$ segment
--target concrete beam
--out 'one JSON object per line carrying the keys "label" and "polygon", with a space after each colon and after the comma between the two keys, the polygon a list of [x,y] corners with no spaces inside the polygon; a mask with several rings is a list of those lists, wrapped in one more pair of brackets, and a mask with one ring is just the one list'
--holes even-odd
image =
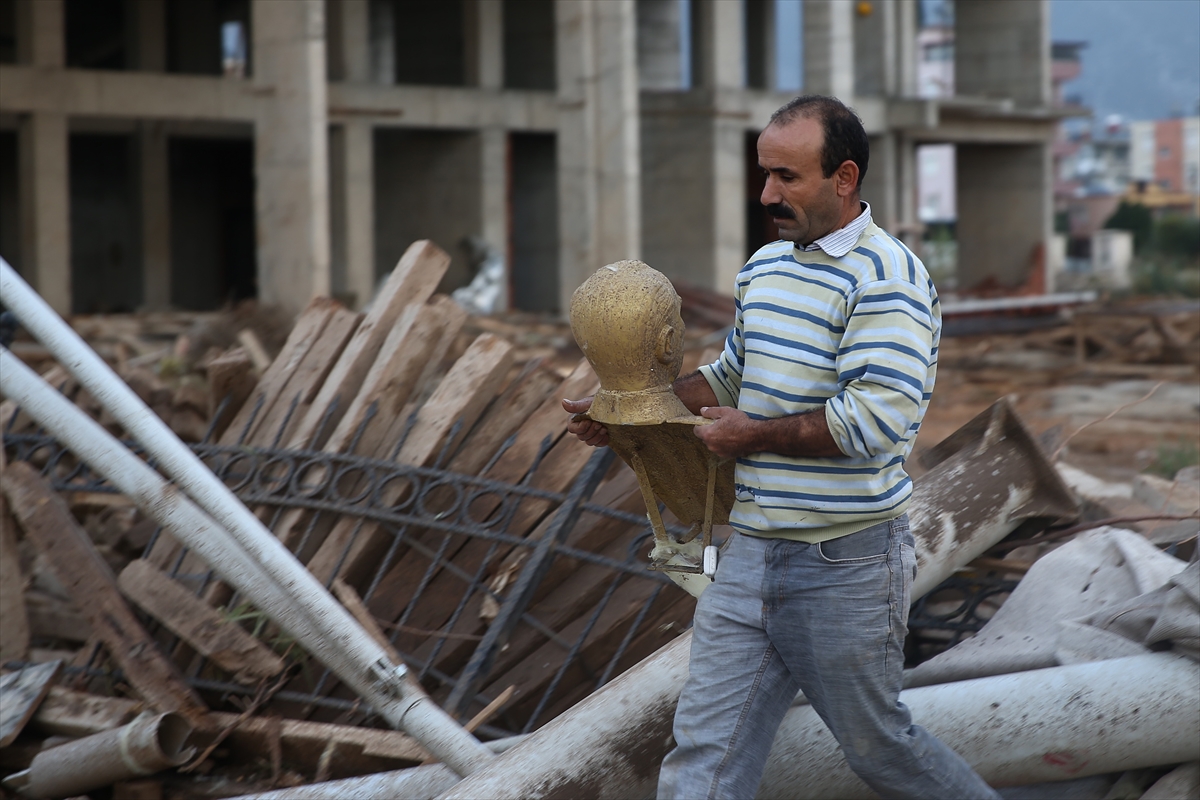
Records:
{"label": "concrete beam", "polygon": [[[217,77],[138,72],[87,70],[46,70],[20,65],[0,65],[0,113],[54,112],[71,116],[249,123],[255,122],[257,105],[272,98],[275,88],[247,81]],[[520,131],[555,132],[559,120],[555,93],[545,91],[480,89],[471,87],[388,86],[368,83],[332,83],[326,89],[330,118],[336,121],[350,119],[368,120],[377,125],[404,127],[463,128],[494,126]]]}
{"label": "concrete beam", "polygon": [[636,22],[634,0],[555,0],[559,116],[557,134],[558,153],[560,261],[560,309],[565,310],[575,288],[597,268],[617,260],[639,258],[641,249],[641,223],[638,95],[636,69]]}
{"label": "concrete beam", "polygon": [[70,193],[69,188],[68,125],[65,115],[52,113],[37,113],[21,118],[18,136],[18,189],[21,238],[20,247],[22,274],[54,310],[63,316],[71,313]]}
{"label": "concrete beam", "polygon": [[299,313],[313,296],[327,294],[331,291],[328,192],[329,182],[324,14],[324,0],[290,0],[286,2],[252,0],[252,27],[254,39],[254,88],[265,98],[258,104],[255,143],[256,210],[258,239],[258,296],[263,303],[276,304],[293,313]]}
{"label": "concrete beam", "polygon": [[254,120],[256,102],[265,92],[245,81],[205,76],[191,76],[143,72],[116,72],[96,70],[46,70],[28,66],[0,65],[0,111],[19,113],[47,112],[72,115],[185,120],[200,119],[250,122]]}

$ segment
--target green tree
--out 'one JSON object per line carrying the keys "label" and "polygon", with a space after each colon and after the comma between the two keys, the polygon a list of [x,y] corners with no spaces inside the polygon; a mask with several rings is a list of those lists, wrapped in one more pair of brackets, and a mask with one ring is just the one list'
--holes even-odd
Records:
{"label": "green tree", "polygon": [[1104,229],[1117,229],[1133,232],[1135,252],[1142,252],[1151,241],[1154,225],[1150,210],[1143,205],[1121,201],[1117,209],[1104,224]]}

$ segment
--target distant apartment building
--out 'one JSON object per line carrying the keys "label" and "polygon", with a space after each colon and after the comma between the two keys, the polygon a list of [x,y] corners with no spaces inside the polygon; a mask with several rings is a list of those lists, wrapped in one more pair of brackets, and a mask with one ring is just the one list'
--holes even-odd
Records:
{"label": "distant apartment building", "polygon": [[1200,195],[1200,116],[1194,117],[1135,122],[1130,125],[1130,180],[1143,185],[1138,187],[1141,192],[1150,185],[1156,186],[1162,193]]}

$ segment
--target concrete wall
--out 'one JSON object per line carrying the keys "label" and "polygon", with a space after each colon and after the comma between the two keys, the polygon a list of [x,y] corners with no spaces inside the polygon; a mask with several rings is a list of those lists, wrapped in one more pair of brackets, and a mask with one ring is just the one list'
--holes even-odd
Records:
{"label": "concrete wall", "polygon": [[645,93],[643,97],[646,107],[641,123],[641,200],[644,216],[642,231],[642,256],[644,261],[670,278],[712,288],[716,279],[713,183],[714,179],[712,151],[714,130],[709,110],[694,99],[688,109],[687,98]]}
{"label": "concrete wall", "polygon": [[1046,257],[1052,233],[1051,176],[1049,147],[1045,145],[958,145],[957,152],[958,239],[959,243],[958,284],[963,290],[983,286],[1015,287],[1027,281],[1033,266]]}
{"label": "concrete wall", "polygon": [[482,225],[479,173],[481,166],[479,133],[457,131],[417,131],[380,129],[375,132],[375,212],[376,272],[378,277],[391,271],[409,244],[418,239],[430,239],[450,254],[453,260],[438,290],[447,291],[470,282],[472,272],[460,243],[464,236],[481,234]]}
{"label": "concrete wall", "polygon": [[1013,99],[1018,106],[1032,107],[1048,105],[1051,97],[1049,46],[1049,3],[1038,0],[1005,0],[1001,2],[968,1],[955,3],[955,77],[957,93],[963,95]]}

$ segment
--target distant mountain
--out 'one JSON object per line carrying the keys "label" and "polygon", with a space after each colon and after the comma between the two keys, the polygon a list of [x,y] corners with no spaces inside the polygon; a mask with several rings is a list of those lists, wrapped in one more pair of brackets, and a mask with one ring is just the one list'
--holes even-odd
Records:
{"label": "distant mountain", "polygon": [[1085,106],[1092,108],[1097,122],[1113,113],[1129,119],[1158,119],[1181,113],[1190,116],[1199,113],[1200,93],[1200,0],[1051,0],[1051,29],[1053,41],[1088,41],[1088,47],[1082,51],[1082,76],[1065,87],[1066,95],[1077,95]]}

